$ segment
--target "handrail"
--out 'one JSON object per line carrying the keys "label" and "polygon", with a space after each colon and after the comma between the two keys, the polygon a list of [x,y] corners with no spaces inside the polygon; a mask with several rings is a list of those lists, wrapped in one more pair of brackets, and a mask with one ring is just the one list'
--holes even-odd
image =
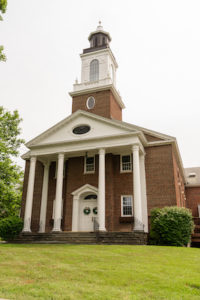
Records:
{"label": "handrail", "polygon": [[95,232],[99,231],[99,224],[97,220],[97,217],[93,217],[93,226],[94,232]]}

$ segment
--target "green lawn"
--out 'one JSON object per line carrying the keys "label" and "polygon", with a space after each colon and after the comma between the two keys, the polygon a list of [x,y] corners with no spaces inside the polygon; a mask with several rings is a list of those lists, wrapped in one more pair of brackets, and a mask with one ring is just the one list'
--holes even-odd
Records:
{"label": "green lawn", "polygon": [[105,300],[108,299],[122,299],[126,300],[131,299],[189,299],[200,299],[200,249],[190,248],[163,247],[147,246],[121,246],[77,245],[22,245],[0,244],[0,298],[13,299],[77,299]]}

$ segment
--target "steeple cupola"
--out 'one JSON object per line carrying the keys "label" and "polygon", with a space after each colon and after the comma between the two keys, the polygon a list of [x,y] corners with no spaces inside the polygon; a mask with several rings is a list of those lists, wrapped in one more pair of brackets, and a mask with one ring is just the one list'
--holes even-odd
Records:
{"label": "steeple cupola", "polygon": [[90,43],[90,48],[85,49],[84,48],[83,53],[87,53],[93,51],[95,51],[101,49],[108,48],[111,40],[110,34],[108,32],[104,31],[102,25],[101,26],[101,21],[99,21],[99,25],[97,27],[96,31],[90,33],[88,39]]}
{"label": "steeple cupola", "polygon": [[[73,97],[72,112],[74,112],[78,109],[86,110],[109,118],[121,119],[122,111],[124,105],[118,91],[116,89],[116,71],[118,67],[116,60],[110,48],[111,37],[109,33],[103,30],[101,23],[100,21],[98,27],[97,25],[96,31],[91,32],[88,38],[90,44],[90,48],[83,49],[83,53],[80,55],[82,63],[81,70],[81,79],[79,83],[77,79],[73,86],[74,90],[69,94]],[[94,98],[92,102],[95,105],[88,105],[91,101],[88,102],[87,94]],[[108,97],[104,99],[102,98],[105,91],[109,91],[107,93]],[[101,94],[101,100],[97,101],[97,96],[93,96],[98,92],[98,98]],[[84,100],[79,100],[82,99],[84,94]]]}

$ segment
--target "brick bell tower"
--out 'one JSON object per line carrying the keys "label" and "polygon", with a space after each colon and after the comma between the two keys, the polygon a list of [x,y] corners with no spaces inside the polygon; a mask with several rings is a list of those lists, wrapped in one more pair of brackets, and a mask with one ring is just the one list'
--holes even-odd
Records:
{"label": "brick bell tower", "polygon": [[82,61],[81,82],[76,81],[73,87],[73,92],[69,93],[72,97],[72,113],[80,109],[111,119],[122,120],[122,109],[125,107],[119,93],[116,88],[116,70],[118,66],[114,56],[109,45],[111,38],[109,33],[103,30],[100,21],[97,29],[89,35],[88,39],[90,43],[90,47],[83,50],[83,52],[80,56]]}

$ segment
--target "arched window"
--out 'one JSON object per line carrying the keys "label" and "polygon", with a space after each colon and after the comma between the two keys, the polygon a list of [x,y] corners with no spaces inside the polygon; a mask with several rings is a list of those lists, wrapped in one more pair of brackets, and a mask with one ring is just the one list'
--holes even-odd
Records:
{"label": "arched window", "polygon": [[99,61],[96,59],[95,59],[91,61],[90,66],[90,81],[98,81],[99,79]]}
{"label": "arched window", "polygon": [[112,64],[111,65],[111,78],[114,83],[114,68]]}

